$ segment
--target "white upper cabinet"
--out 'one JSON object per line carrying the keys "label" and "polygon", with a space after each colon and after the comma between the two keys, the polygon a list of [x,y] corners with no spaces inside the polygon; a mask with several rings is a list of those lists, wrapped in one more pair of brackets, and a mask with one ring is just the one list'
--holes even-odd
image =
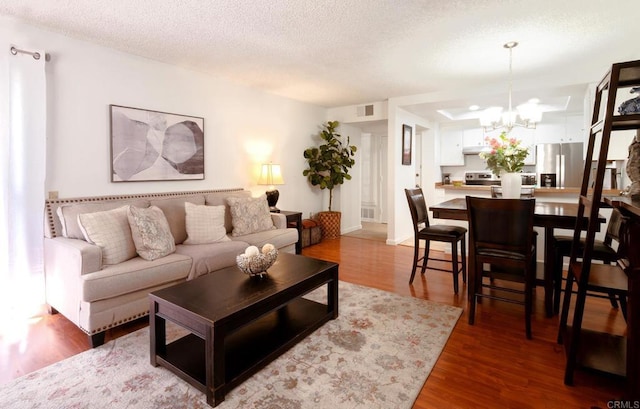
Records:
{"label": "white upper cabinet", "polygon": [[463,143],[463,130],[443,130],[440,134],[440,165],[445,166],[459,166],[464,165],[464,157],[462,153]]}
{"label": "white upper cabinet", "polygon": [[483,129],[478,127],[478,128],[467,129],[463,131],[463,147],[478,146],[482,146],[486,144],[485,139],[485,135]]}

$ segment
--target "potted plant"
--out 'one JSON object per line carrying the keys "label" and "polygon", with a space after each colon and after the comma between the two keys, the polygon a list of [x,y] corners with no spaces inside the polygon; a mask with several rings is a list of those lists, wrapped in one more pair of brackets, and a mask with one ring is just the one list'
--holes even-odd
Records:
{"label": "potted plant", "polygon": [[322,230],[323,238],[337,238],[340,234],[340,223],[341,213],[332,211],[333,188],[352,178],[348,173],[350,168],[355,164],[354,158],[357,146],[349,145],[349,136],[345,145],[342,141],[340,134],[335,131],[339,125],[339,121],[328,121],[323,127],[320,137],[325,142],[316,147],[307,148],[304,152],[304,157],[307,161],[309,167],[304,170],[303,174],[313,186],[318,186],[322,189],[329,189],[329,203],[328,212],[319,212],[318,217]]}
{"label": "potted plant", "polygon": [[524,161],[528,153],[528,148],[520,146],[520,141],[515,138],[509,138],[506,132],[502,132],[498,138],[486,138],[491,150],[487,152],[482,152],[478,155],[486,160],[487,168],[491,170],[496,176],[500,177],[504,198],[519,198],[521,189],[521,178],[520,173],[524,166]]}

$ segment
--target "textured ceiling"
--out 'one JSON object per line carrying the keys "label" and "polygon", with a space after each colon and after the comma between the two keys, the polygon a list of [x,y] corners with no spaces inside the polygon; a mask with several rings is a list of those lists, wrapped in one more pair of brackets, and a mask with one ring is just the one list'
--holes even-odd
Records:
{"label": "textured ceiling", "polygon": [[514,51],[514,90],[540,90],[598,81],[613,62],[640,59],[640,0],[338,0],[334,1],[320,0],[99,0],[92,1],[0,0],[0,13],[63,34],[153,59],[205,72],[234,82],[298,100],[329,107],[372,102],[399,96],[427,94],[423,103],[449,100],[452,108],[476,97],[500,91],[503,99],[507,89],[508,53],[501,45],[514,39],[521,43]]}

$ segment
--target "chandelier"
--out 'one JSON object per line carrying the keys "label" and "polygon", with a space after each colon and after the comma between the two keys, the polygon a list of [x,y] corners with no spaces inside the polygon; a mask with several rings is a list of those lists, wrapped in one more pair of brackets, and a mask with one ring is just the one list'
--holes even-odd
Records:
{"label": "chandelier", "polygon": [[480,116],[480,125],[484,128],[485,132],[490,130],[503,129],[509,132],[515,127],[523,127],[527,129],[535,129],[536,123],[541,121],[542,117],[542,112],[537,99],[532,99],[527,102],[516,107],[516,111],[512,107],[512,75],[513,77],[512,63],[513,49],[519,44],[514,41],[502,45],[509,50],[509,72],[508,109],[505,113],[504,108],[496,106],[485,109]]}

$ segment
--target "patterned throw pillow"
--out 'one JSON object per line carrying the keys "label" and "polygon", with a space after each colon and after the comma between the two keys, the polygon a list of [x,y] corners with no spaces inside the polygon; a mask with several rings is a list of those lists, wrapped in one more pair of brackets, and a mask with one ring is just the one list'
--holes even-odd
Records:
{"label": "patterned throw pillow", "polygon": [[102,248],[102,264],[109,265],[117,264],[130,259],[136,256],[136,250],[127,218],[128,206],[124,206],[111,210],[88,213],[78,214],[77,219],[86,241]]}
{"label": "patterned throw pillow", "polygon": [[134,206],[129,206],[128,219],[137,253],[143,259],[151,261],[169,255],[175,251],[175,243],[166,218],[163,212],[156,206],[151,206],[148,208],[138,208]]}
{"label": "patterned throw pillow", "polygon": [[189,202],[185,202],[186,224],[187,238],[183,244],[200,244],[211,243],[231,240],[226,236],[225,221],[225,205],[218,206],[198,205]]}
{"label": "patterned throw pillow", "polygon": [[266,194],[256,198],[250,197],[246,198],[236,197],[231,197],[227,198],[227,202],[229,203],[233,226],[232,235],[234,237],[268,230],[275,229],[269,209],[268,203],[266,199]]}

